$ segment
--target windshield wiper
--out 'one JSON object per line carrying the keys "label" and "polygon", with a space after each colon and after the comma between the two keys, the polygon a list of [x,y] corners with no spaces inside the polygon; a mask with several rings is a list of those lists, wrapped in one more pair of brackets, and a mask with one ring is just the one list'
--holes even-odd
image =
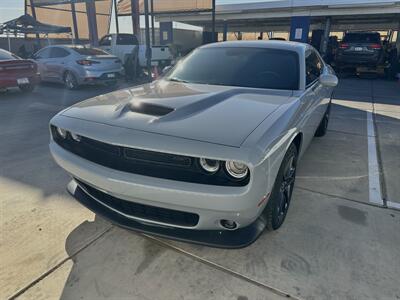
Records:
{"label": "windshield wiper", "polygon": [[188,83],[188,81],[184,80],[174,77],[173,78],[169,78],[168,80],[173,82]]}

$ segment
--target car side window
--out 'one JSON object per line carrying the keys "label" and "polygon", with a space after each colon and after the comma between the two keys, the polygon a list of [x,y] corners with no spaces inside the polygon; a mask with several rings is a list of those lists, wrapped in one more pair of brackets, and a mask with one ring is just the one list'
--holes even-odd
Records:
{"label": "car side window", "polygon": [[37,52],[34,56],[35,59],[44,59],[49,58],[50,54],[50,48],[45,48],[47,49],[43,49]]}
{"label": "car side window", "polygon": [[111,42],[112,38],[110,35],[108,35],[104,36],[101,40],[100,39],[99,46],[111,46]]}
{"label": "car side window", "polygon": [[62,48],[56,47],[52,48],[51,47],[50,58],[60,58],[67,57],[70,53],[66,50]]}
{"label": "car side window", "polygon": [[323,64],[319,57],[318,56],[313,50],[306,58],[306,84],[307,86],[313,83],[313,82],[317,80],[322,73],[323,69]]}

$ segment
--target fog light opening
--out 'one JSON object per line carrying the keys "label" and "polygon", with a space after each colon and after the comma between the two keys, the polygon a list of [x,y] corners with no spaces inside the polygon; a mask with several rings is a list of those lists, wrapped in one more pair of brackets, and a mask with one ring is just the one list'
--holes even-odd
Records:
{"label": "fog light opening", "polygon": [[225,228],[226,229],[231,230],[235,230],[238,226],[236,222],[231,220],[220,220],[220,222],[221,226]]}

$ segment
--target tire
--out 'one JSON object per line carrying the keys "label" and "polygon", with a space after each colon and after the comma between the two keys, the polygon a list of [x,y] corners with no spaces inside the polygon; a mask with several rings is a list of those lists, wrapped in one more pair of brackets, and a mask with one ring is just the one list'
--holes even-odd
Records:
{"label": "tire", "polygon": [[71,72],[67,71],[64,75],[64,83],[66,88],[70,90],[76,90],[79,86],[78,82],[75,75]]}
{"label": "tire", "polygon": [[293,144],[291,144],[285,155],[277,175],[271,195],[264,212],[266,219],[266,229],[269,231],[277,230],[281,227],[286,217],[290,204],[295,181],[297,164],[298,152],[297,147]]}
{"label": "tire", "polygon": [[316,131],[314,136],[317,137],[321,137],[325,136],[326,133],[328,128],[331,105],[331,102],[330,102],[326,111]]}
{"label": "tire", "polygon": [[23,85],[19,86],[19,89],[24,93],[30,93],[35,89],[35,85],[31,84],[25,84],[27,85]]}

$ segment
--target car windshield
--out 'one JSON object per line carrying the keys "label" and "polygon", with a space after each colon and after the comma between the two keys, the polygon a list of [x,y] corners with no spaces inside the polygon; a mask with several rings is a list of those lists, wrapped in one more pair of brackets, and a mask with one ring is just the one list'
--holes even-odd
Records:
{"label": "car windshield", "polygon": [[379,33],[349,33],[345,35],[343,39],[343,42],[352,43],[379,43],[381,42]]}
{"label": "car windshield", "polygon": [[95,55],[110,55],[104,51],[100,49],[94,48],[74,47],[75,48],[70,48],[79,54],[82,55],[94,56]]}
{"label": "car windshield", "polygon": [[0,61],[3,60],[11,60],[20,59],[19,57],[13,54],[8,52],[1,49],[0,50]]}
{"label": "car windshield", "polygon": [[292,51],[276,49],[241,47],[229,48],[231,47],[219,47],[215,48],[201,48],[194,51],[174,68],[166,77],[167,80],[202,84],[233,86],[270,89],[297,90],[299,87],[299,59],[297,53]]}

